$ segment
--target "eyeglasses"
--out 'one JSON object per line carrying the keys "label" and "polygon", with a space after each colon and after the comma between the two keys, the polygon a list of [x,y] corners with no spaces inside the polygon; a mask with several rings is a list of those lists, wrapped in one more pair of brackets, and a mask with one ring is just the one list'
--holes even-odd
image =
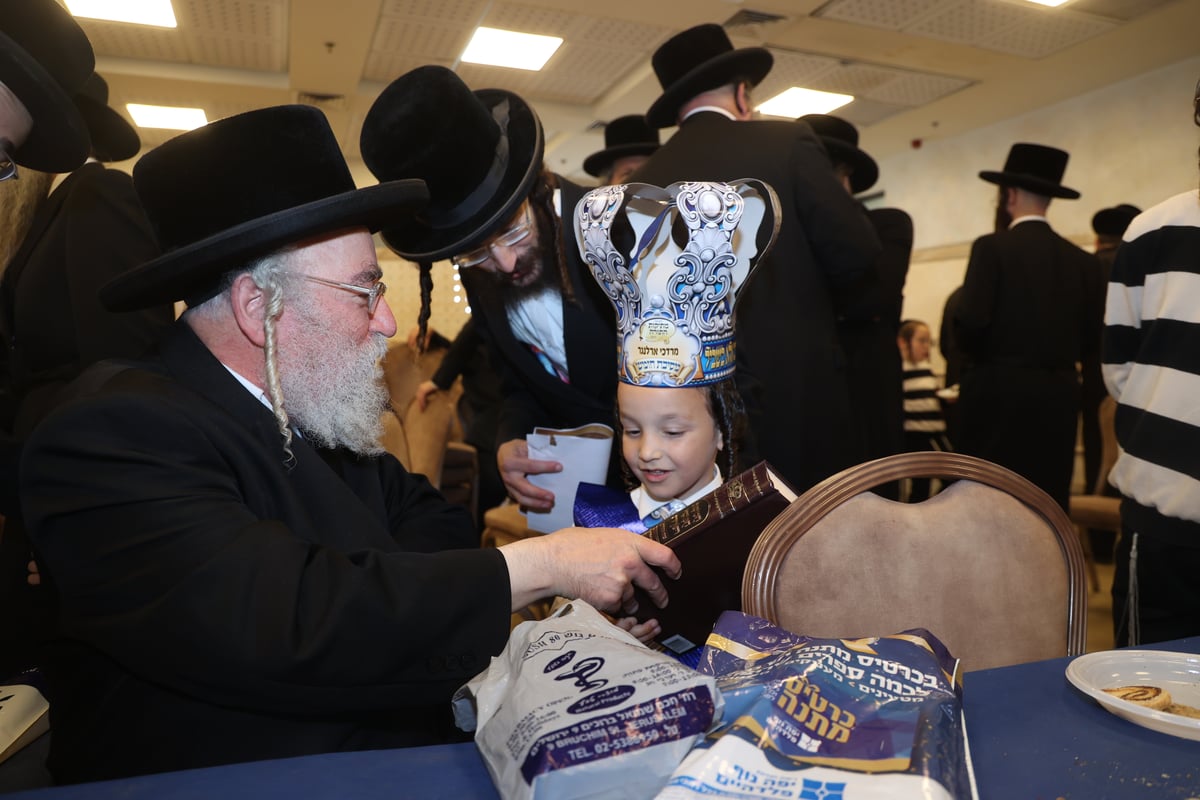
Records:
{"label": "eyeglasses", "polygon": [[0,138],[0,181],[15,179],[19,178],[17,165],[10,155],[10,153],[14,148],[11,142],[4,138]]}
{"label": "eyeglasses", "polygon": [[369,288],[353,284],[343,283],[309,275],[303,275],[303,279],[316,283],[353,292],[366,297],[368,314],[373,315],[378,305],[379,301],[384,295],[386,291],[386,286],[382,281],[378,281]]}
{"label": "eyeglasses", "polygon": [[488,244],[453,257],[451,261],[458,269],[480,266],[493,258],[496,247],[514,247],[528,237],[532,231],[533,221],[530,215],[529,203],[524,203],[522,219],[511,227],[494,236]]}

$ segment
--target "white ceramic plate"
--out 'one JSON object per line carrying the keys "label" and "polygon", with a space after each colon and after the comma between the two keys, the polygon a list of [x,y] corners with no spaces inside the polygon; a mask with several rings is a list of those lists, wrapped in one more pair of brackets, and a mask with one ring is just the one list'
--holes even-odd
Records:
{"label": "white ceramic plate", "polygon": [[1200,708],[1200,655],[1150,650],[1114,650],[1085,654],[1068,663],[1066,674],[1069,681],[1114,714],[1149,729],[1193,740],[1200,740],[1200,720],[1146,708],[1107,694],[1103,689],[1131,685],[1152,685],[1168,690],[1174,703]]}

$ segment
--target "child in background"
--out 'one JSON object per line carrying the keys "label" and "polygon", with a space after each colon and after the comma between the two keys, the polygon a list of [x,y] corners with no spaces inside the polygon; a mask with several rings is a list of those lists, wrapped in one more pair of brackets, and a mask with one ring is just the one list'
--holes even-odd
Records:
{"label": "child in background", "polygon": [[[902,322],[898,332],[897,343],[901,353],[903,365],[904,429],[906,451],[951,450],[946,434],[947,426],[937,394],[939,387],[937,379],[933,374],[930,359],[932,339],[929,327],[920,320],[907,320]],[[927,478],[914,478],[908,498],[909,502],[918,502],[931,496],[931,481]]]}

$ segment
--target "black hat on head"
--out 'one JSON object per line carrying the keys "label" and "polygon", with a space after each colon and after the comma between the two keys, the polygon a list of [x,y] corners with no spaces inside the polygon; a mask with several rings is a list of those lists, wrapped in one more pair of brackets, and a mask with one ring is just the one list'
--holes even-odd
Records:
{"label": "black hat on head", "polygon": [[100,75],[93,73],[74,97],[75,103],[83,117],[90,135],[92,151],[97,159],[105,162],[126,160],[136,155],[141,148],[141,141],[134,127],[122,116],[108,105],[108,85]]}
{"label": "black hat on head", "polygon": [[114,278],[101,289],[101,300],[113,311],[130,310],[182,299],[193,306],[217,294],[224,272],[305,238],[361,226],[373,231],[424,204],[428,195],[421,180],[399,181],[358,189],[323,113],[312,106],[292,105],[261,109],[226,118],[175,137],[141,157],[133,170],[134,184],[164,255]]}
{"label": "black hat on head", "polygon": [[1043,145],[1027,143],[1015,143],[1011,147],[1002,172],[981,171],[978,176],[985,181],[1007,187],[1016,187],[1045,196],[1068,199],[1080,198],[1080,192],[1060,185],[1070,155],[1066,151]]}
{"label": "black hat on head", "polygon": [[590,175],[597,177],[602,175],[619,159],[632,156],[649,155],[656,151],[660,146],[658,130],[648,125],[644,116],[639,114],[622,116],[612,120],[604,128],[605,148],[590,155],[583,161],[583,169]]}
{"label": "black hat on head", "polygon": [[1099,235],[1118,237],[1122,236],[1134,218],[1141,213],[1141,208],[1128,204],[1121,204],[1114,207],[1102,209],[1093,216],[1091,224],[1094,232]]}
{"label": "black hat on head", "polygon": [[86,160],[89,148],[88,130],[71,98],[93,72],[95,62],[92,47],[83,31],[66,10],[53,0],[0,0],[0,80],[25,106],[33,120],[32,128],[25,142],[10,154],[17,164],[44,172],[70,172]]}
{"label": "black hat on head", "polygon": [[454,72],[441,66],[422,66],[394,80],[374,102],[363,123],[360,148],[365,165],[381,181],[418,177],[426,182],[431,200],[422,214],[390,221],[381,235],[387,245],[404,258],[426,264],[475,247],[510,219],[530,192],[542,166],[544,147],[542,124],[531,107],[516,94],[496,89],[470,90]]}
{"label": "black hat on head", "polygon": [[878,179],[878,166],[874,159],[858,147],[859,136],[856,127],[851,123],[839,117],[822,114],[809,114],[800,117],[799,121],[807,122],[822,141],[834,162],[847,163],[851,168],[850,183],[852,191],[856,194],[866,190],[875,184]]}
{"label": "black hat on head", "polygon": [[652,66],[664,93],[650,106],[645,117],[652,128],[665,128],[676,124],[679,110],[691,97],[743,77],[756,86],[768,74],[773,64],[773,57],[767,49],[759,47],[734,49],[725,29],[716,24],[703,24],[681,32],[660,46],[652,56]]}

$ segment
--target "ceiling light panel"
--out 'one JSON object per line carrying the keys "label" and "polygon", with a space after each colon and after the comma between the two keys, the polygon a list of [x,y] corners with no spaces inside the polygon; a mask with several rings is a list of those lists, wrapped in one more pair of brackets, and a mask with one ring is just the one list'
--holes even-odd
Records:
{"label": "ceiling light panel", "polygon": [[852,96],[818,91],[802,87],[790,87],[783,92],[770,98],[758,105],[756,109],[759,113],[769,116],[794,119],[801,116],[814,113],[826,114],[841,108],[854,99]]}
{"label": "ceiling light panel", "polygon": [[67,9],[76,17],[113,21],[115,22],[173,28],[178,25],[170,0],[66,0]]}
{"label": "ceiling light panel", "polygon": [[536,71],[541,69],[563,43],[563,38],[480,26],[475,32],[462,55],[462,62]]}

